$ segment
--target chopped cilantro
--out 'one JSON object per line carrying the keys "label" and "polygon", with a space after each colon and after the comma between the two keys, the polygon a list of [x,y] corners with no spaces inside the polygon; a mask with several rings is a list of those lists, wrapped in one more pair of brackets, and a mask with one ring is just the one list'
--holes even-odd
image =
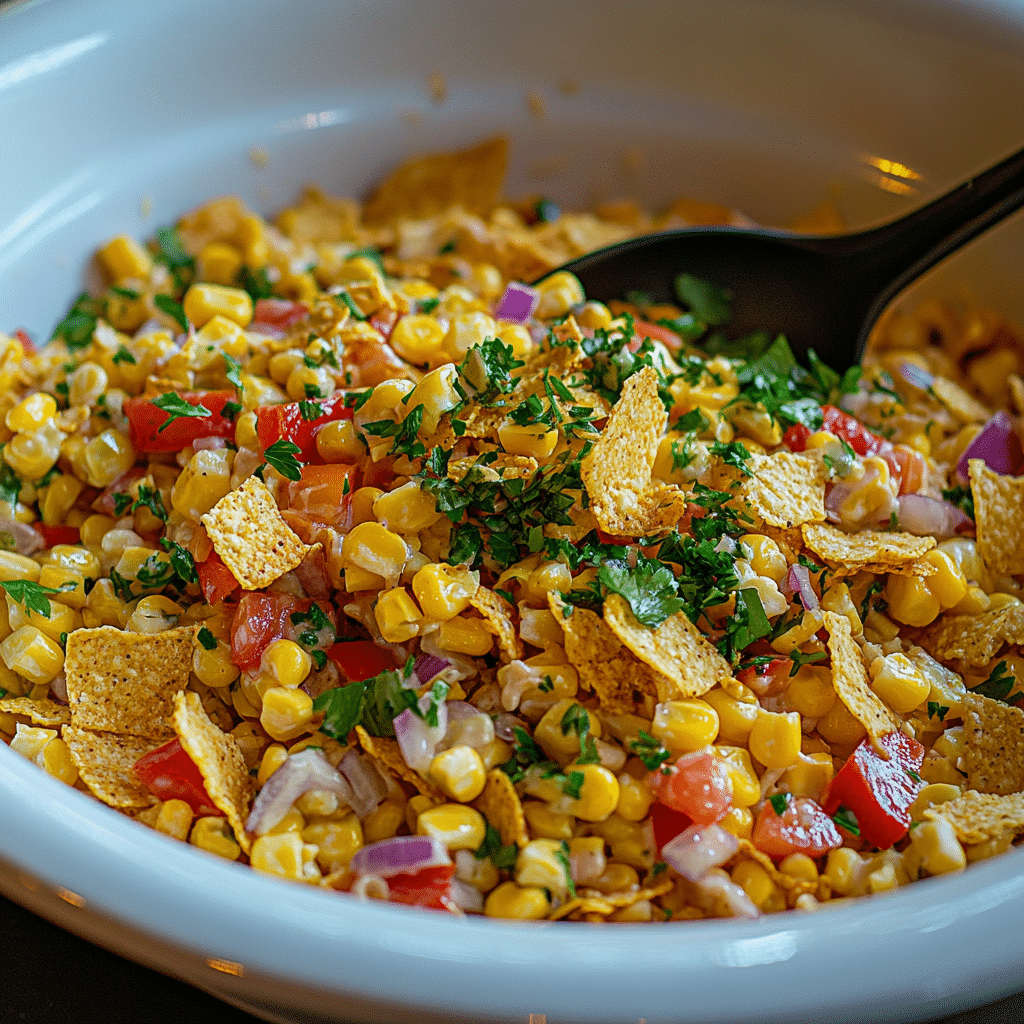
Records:
{"label": "chopped cilantro", "polygon": [[518,847],[514,844],[502,845],[500,831],[487,822],[484,840],[474,853],[475,858],[479,860],[490,858],[495,867],[502,869],[510,869],[514,866],[518,853]]}
{"label": "chopped cilantro", "polygon": [[673,282],[675,294],[678,300],[707,325],[718,326],[725,324],[731,316],[731,296],[729,292],[688,274],[678,274]]}
{"label": "chopped cilantro", "polygon": [[517,383],[510,372],[526,365],[514,357],[512,346],[497,339],[487,338],[481,343],[472,347],[457,368],[459,376],[460,392],[463,398],[472,397],[485,406],[493,406],[498,398],[512,391]]}
{"label": "chopped cilantro", "polygon": [[144,589],[158,589],[162,588],[171,582],[175,575],[175,570],[169,559],[163,559],[158,553],[148,557],[139,567],[137,571],[136,580]]}
{"label": "chopped cilantro", "polygon": [[75,589],[76,584],[72,581],[68,581],[55,588],[26,580],[12,580],[8,581],[0,581],[0,587],[16,602],[23,605],[29,612],[34,612],[47,619],[51,617],[51,606],[47,595],[53,595]]}
{"label": "chopped cilantro", "polygon": [[113,495],[114,508],[116,516],[121,517],[130,511],[133,507],[133,498],[131,494],[127,492],[118,492]]}
{"label": "chopped cilantro", "polygon": [[183,332],[188,332],[189,328],[189,322],[183,308],[182,304],[171,297],[166,295],[159,294],[154,296],[154,305],[162,312],[177,323]]}
{"label": "chopped cilantro", "polygon": [[53,335],[53,340],[63,340],[68,349],[74,352],[88,347],[92,341],[98,318],[103,313],[103,304],[90,296],[87,292],[81,292],[65,316],[55,329]]}
{"label": "chopped cilantro", "polygon": [[565,875],[566,885],[568,896],[573,899],[576,897],[576,890],[572,875],[568,844],[563,840],[559,849],[555,850],[555,858],[562,867]]}
{"label": "chopped cilantro", "polygon": [[971,692],[1005,703],[1011,703],[1008,699],[1011,692],[1014,688],[1016,681],[1015,675],[1008,668],[1006,660],[999,662],[984,682],[973,688]]}
{"label": "chopped cilantro", "polygon": [[[12,505],[18,502],[23,483],[11,467],[5,462],[0,462],[0,499]],[[0,445],[0,453],[4,447]]]}
{"label": "chopped cilantro", "polygon": [[341,301],[355,320],[360,321],[365,321],[367,317],[358,306],[348,292],[343,290],[337,294],[337,299]]}
{"label": "chopped cilantro", "polygon": [[758,591],[752,587],[737,590],[735,594],[736,600],[734,614],[726,622],[726,631],[718,646],[721,653],[730,661],[738,660],[739,653],[756,640],[768,635],[771,631],[771,625],[765,613]]}
{"label": "chopped cilantro", "polygon": [[869,587],[861,604],[860,611],[860,617],[863,621],[874,608],[884,609],[885,602],[883,601],[872,603],[872,597],[880,593],[884,590],[885,585],[883,580],[875,580]]}
{"label": "chopped cilantro", "polygon": [[787,792],[778,792],[768,797],[771,805],[776,814],[780,816],[785,813],[792,795]]}
{"label": "chopped cilantro", "polygon": [[793,666],[789,674],[790,678],[796,676],[799,670],[802,666],[822,660],[827,657],[827,652],[822,650],[805,653],[795,649],[790,652],[790,657],[793,662]]}
{"label": "chopped cilantro", "polygon": [[[673,426],[673,429],[683,432],[699,432],[705,430],[710,424],[703,412],[700,408],[696,408],[686,413],[677,420]],[[749,452],[747,456],[749,459]]]}
{"label": "chopped cilantro", "polygon": [[572,799],[577,800],[580,798],[582,787],[585,780],[585,776],[583,772],[574,769],[567,774],[561,784],[562,791]]}
{"label": "chopped cilantro", "polygon": [[301,480],[301,470],[302,464],[295,456],[302,451],[300,447],[283,437],[265,449],[264,455],[268,463],[283,476],[289,480],[296,481]]}
{"label": "chopped cilantro", "polygon": [[976,518],[973,498],[973,494],[970,487],[957,485],[953,487],[942,489],[942,498],[959,508],[973,520]]}
{"label": "chopped cilantro", "polygon": [[941,723],[950,709],[949,706],[943,705],[936,701],[927,701],[927,712],[929,718],[937,717]]}
{"label": "chopped cilantro", "polygon": [[419,439],[418,432],[424,415],[424,404],[419,404],[409,411],[403,419],[396,422],[389,419],[370,422],[363,425],[362,430],[366,434],[384,438],[392,438],[392,453],[406,456],[411,459],[419,458],[426,455],[426,448]]}
{"label": "chopped cilantro", "polygon": [[860,836],[860,831],[859,824],[854,813],[846,807],[840,806],[832,817],[835,823],[846,831],[855,836]]}
{"label": "chopped cilantro", "polygon": [[619,594],[628,602],[636,618],[643,624],[650,627],[660,626],[668,617],[684,608],[685,602],[678,596],[676,578],[668,567],[657,560],[639,555],[636,566],[631,568],[624,560],[609,560],[598,569],[598,579],[609,591]]}
{"label": "chopped cilantro", "polygon": [[132,365],[136,365],[137,361],[130,351],[122,344],[120,344],[111,359],[114,364],[124,363],[128,363]]}
{"label": "chopped cilantro", "polygon": [[752,472],[746,464],[751,458],[751,454],[741,442],[722,443],[714,442],[707,448],[710,454],[720,459],[724,463],[740,470],[743,475],[751,476]]}
{"label": "chopped cilantro", "polygon": [[254,301],[276,297],[277,295],[269,278],[266,268],[260,267],[255,269],[243,264],[238,274],[238,283],[251,297]]}
{"label": "chopped cilantro", "polygon": [[591,724],[589,714],[580,704],[571,703],[561,718],[560,726],[563,736],[567,736],[570,732],[574,732],[579,739],[580,745],[580,755],[576,760],[576,764],[596,764],[600,761],[594,740],[589,734]]}
{"label": "chopped cilantro", "polygon": [[[157,488],[151,488],[141,484],[138,489],[138,498],[131,506],[130,511],[134,512],[137,508],[147,507],[155,517],[166,523],[168,519],[168,513],[164,505],[161,493]],[[115,495],[115,512],[118,504],[117,499],[122,495]]]}
{"label": "chopped cilantro", "polygon": [[331,688],[320,694],[313,702],[313,708],[316,713],[325,715],[319,731],[332,738],[344,742],[350,731],[362,720],[367,682],[357,681],[344,686]]}
{"label": "chopped cilantro", "polygon": [[323,407],[318,401],[299,401],[299,409],[302,419],[306,421],[313,421],[324,414]]}
{"label": "chopped cilantro", "polygon": [[183,291],[192,283],[194,278],[196,261],[185,249],[176,228],[164,226],[156,230],[157,261],[169,267],[178,290]]}
{"label": "chopped cilantro", "polygon": [[164,537],[159,542],[169,553],[170,563],[178,577],[186,584],[199,584],[199,578],[194,559],[191,553],[179,544]]}
{"label": "chopped cilantro", "polygon": [[205,650],[214,650],[217,646],[217,640],[207,627],[201,627],[196,635],[199,642]]}
{"label": "chopped cilantro", "polygon": [[199,402],[193,405],[174,392],[166,392],[151,400],[154,406],[168,414],[168,418],[158,429],[158,434],[166,429],[171,423],[180,418],[186,417],[207,418],[212,416],[212,412]]}
{"label": "chopped cilantro", "polygon": [[651,735],[643,730],[639,730],[637,739],[629,743],[630,750],[640,759],[649,770],[655,770],[671,757],[671,753],[656,739]]}
{"label": "chopped cilantro", "polygon": [[225,365],[225,373],[228,380],[237,390],[241,391],[243,387],[243,383],[241,378],[242,366],[241,362],[230,355],[227,351],[222,352]]}

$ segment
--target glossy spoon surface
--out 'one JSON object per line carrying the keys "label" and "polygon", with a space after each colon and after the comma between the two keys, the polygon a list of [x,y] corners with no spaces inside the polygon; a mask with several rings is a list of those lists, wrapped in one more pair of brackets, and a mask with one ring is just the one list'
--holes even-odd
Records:
{"label": "glossy spoon surface", "polygon": [[895,221],[862,232],[825,236],[799,235],[784,231],[733,227],[693,227],[642,236],[590,253],[559,268],[576,274],[590,299],[608,301],[639,291],[655,302],[678,302],[672,283],[682,273],[731,292],[732,312],[725,331],[732,338],[760,330],[785,335],[798,359],[811,349],[839,372],[859,362],[872,325],[889,302],[915,279],[962,246],[1024,205],[1024,148],[928,204]]}

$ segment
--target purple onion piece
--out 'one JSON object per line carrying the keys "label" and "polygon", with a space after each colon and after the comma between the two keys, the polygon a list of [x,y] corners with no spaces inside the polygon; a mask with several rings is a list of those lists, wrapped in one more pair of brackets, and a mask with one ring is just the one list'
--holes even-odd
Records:
{"label": "purple onion piece", "polygon": [[539,302],[539,292],[535,289],[522,283],[513,281],[509,283],[494,310],[494,315],[496,319],[522,323],[530,318],[536,309]]}
{"label": "purple onion piece", "polygon": [[919,536],[931,536],[939,540],[950,538],[974,525],[971,519],[959,508],[950,503],[919,494],[909,494],[898,497],[899,510],[898,515],[900,528],[904,531]]}
{"label": "purple onion piece", "polygon": [[462,911],[473,913],[483,913],[484,907],[484,899],[481,893],[471,885],[457,878],[453,877],[450,882],[450,897],[452,904]]}
{"label": "purple onion piece", "polygon": [[791,592],[799,593],[801,603],[806,611],[814,612],[819,606],[819,601],[811,583],[808,567],[798,564],[790,567],[787,577],[786,583]]}
{"label": "purple onion piece", "polygon": [[720,866],[730,859],[738,848],[738,838],[716,824],[702,826],[693,824],[662,847],[661,856],[663,860],[690,881],[695,882],[704,877],[711,868]]}
{"label": "purple onion piece", "polygon": [[426,836],[397,836],[361,848],[353,855],[349,867],[358,874],[371,874],[386,878],[402,873],[414,874],[423,868],[448,865],[451,861],[445,846],[439,839]]}
{"label": "purple onion piece", "polygon": [[414,663],[413,673],[418,680],[420,685],[426,685],[451,664],[447,659],[429,654],[421,654]]}
{"label": "purple onion piece", "polygon": [[348,782],[352,790],[350,805],[359,818],[363,818],[373,811],[387,796],[387,785],[372,763],[368,761],[355,750],[349,750],[341,760],[338,770]]}
{"label": "purple onion piece", "polygon": [[447,729],[447,716],[443,704],[438,710],[438,727],[432,727],[411,709],[406,709],[393,720],[393,727],[403,758],[408,766],[422,775],[426,775],[438,745]]}
{"label": "purple onion piece", "polygon": [[970,459],[982,459],[991,471],[1005,475],[1013,475],[1017,473],[1024,458],[1024,450],[1007,412],[999,411],[986,423],[979,434],[967,447],[957,464],[957,474],[961,482],[966,485],[968,481],[968,464]]}
{"label": "purple onion piece", "polygon": [[246,822],[246,831],[259,835],[266,833],[281,821],[298,798],[312,790],[322,790],[332,792],[350,806],[355,807],[355,796],[349,782],[326,759],[318,750],[306,749],[289,757],[267,780],[254,801],[250,814]]}
{"label": "purple onion piece", "polygon": [[511,713],[505,712],[501,712],[496,717],[494,721],[495,734],[497,738],[507,742],[512,742],[515,738],[515,728],[523,724],[517,716]]}

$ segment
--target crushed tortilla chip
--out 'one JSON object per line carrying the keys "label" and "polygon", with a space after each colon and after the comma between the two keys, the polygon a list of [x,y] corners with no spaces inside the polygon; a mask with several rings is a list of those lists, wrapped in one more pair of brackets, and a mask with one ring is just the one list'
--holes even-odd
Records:
{"label": "crushed tortilla chip", "polygon": [[299,565],[309,550],[285,521],[270,490],[264,482],[252,475],[237,489],[228,493],[201,517],[217,553],[242,587],[247,590],[263,589]]}
{"label": "crushed tortilla chip", "polygon": [[446,798],[440,790],[408,765],[403,757],[397,740],[389,737],[375,737],[370,735],[362,725],[356,725],[356,731],[360,746],[365,753],[379,762],[395,776],[414,786],[420,794],[427,796],[438,802],[444,802]]}
{"label": "crushed tortilla chip", "polygon": [[677,612],[653,630],[640,623],[634,615],[627,601],[618,594],[610,593],[604,601],[604,619],[621,642],[639,658],[658,673],[658,698],[660,702],[700,696],[732,676],[728,663],[683,612]]}
{"label": "crushed tortilla chip", "polygon": [[433,154],[412,159],[402,165],[377,187],[363,206],[363,223],[369,226],[378,226],[403,218],[422,219],[442,213],[454,206],[460,206],[470,212],[483,213],[496,205],[505,177],[509,144],[504,137],[496,136],[471,148],[455,152]]}
{"label": "crushed tortilla chip", "polygon": [[845,575],[852,575],[859,571],[912,575],[924,577],[935,573],[935,567],[919,560],[936,545],[934,537],[918,537],[908,533],[865,530],[855,534],[848,534],[828,524],[804,524],[801,529],[805,545],[817,555],[835,572]]}
{"label": "crushed tortilla chip", "polygon": [[511,614],[511,607],[505,599],[486,587],[480,586],[470,600],[470,605],[480,613],[490,632],[496,636],[502,655],[509,660],[520,659],[523,654],[523,646]]}
{"label": "crushed tortilla chip", "polygon": [[634,906],[638,902],[655,899],[669,892],[675,884],[669,877],[655,885],[607,893],[589,889],[582,889],[578,896],[564,903],[549,915],[549,920],[559,920],[573,914],[584,914],[591,913],[606,916],[618,910]]}
{"label": "crushed tortilla chip", "polygon": [[600,528],[609,534],[626,537],[649,536],[673,527],[685,511],[686,495],[678,486],[653,484],[652,477],[656,453],[667,422],[667,412],[658,394],[658,375],[652,367],[647,367],[627,380],[599,438],[582,462],[581,475],[590,500],[590,506]]}
{"label": "crushed tortilla chip", "polygon": [[472,804],[500,834],[503,845],[515,845],[521,849],[530,841],[529,833],[521,801],[508,775],[502,770],[495,768],[488,771],[484,790]]}
{"label": "crushed tortilla chip", "polygon": [[140,758],[160,745],[159,741],[148,738],[80,728],[73,725],[66,725],[61,732],[81,779],[93,795],[109,806],[120,809],[143,808],[157,803],[157,799],[135,776],[132,769]]}
{"label": "crushed tortilla chip", "polygon": [[959,385],[947,378],[939,376],[934,379],[930,390],[951,415],[962,424],[983,423],[989,419],[991,412]]}
{"label": "crushed tortilla chip", "polygon": [[562,626],[566,656],[577,672],[582,686],[593,691],[602,709],[607,711],[631,713],[635,708],[634,691],[655,696],[670,683],[625,646],[601,617],[591,610],[567,605],[554,591],[548,593],[549,607],[556,621]]}
{"label": "crushed tortilla chip", "polygon": [[538,465],[536,459],[528,456],[510,455],[499,451],[491,461],[486,461],[478,457],[470,457],[453,460],[448,465],[448,478],[454,481],[462,481],[470,471],[475,470],[479,479],[492,482],[502,479],[518,479],[530,477],[537,471]]}
{"label": "crushed tortilla chip", "polygon": [[1008,476],[990,471],[982,459],[969,459],[969,474],[977,527],[977,548],[988,567],[996,572],[1014,575],[1024,573],[1024,546],[1021,542],[1024,519],[1024,476]]}
{"label": "crushed tortilla chip", "polygon": [[250,774],[234,736],[224,732],[210,720],[197,693],[188,691],[178,693],[174,699],[174,726],[182,747],[198,768],[205,784],[206,792],[215,806],[225,815],[240,846],[248,855],[251,845],[245,826],[254,788],[254,781]]}
{"label": "crushed tortilla chip", "polygon": [[752,475],[743,479],[738,492],[739,498],[748,501],[753,512],[769,526],[787,530],[807,524],[825,522],[824,497],[828,471],[821,459],[804,453],[779,452],[769,456],[752,454],[747,466]]}
{"label": "crushed tortilla chip", "polygon": [[1017,792],[1007,795],[986,794],[971,790],[960,797],[928,808],[924,812],[924,818],[932,820],[944,819],[951,824],[960,842],[969,845],[1000,838],[1008,832],[1016,833],[1024,830],[1024,793]]}
{"label": "crushed tortilla chip", "polygon": [[1004,796],[1024,790],[1024,712],[1013,706],[969,692],[963,701],[964,741],[959,767],[966,773],[969,787],[981,793]]}
{"label": "crushed tortilla chip", "polygon": [[548,919],[554,921],[561,920],[575,914],[595,914],[605,916],[612,914],[616,908],[613,904],[606,900],[602,894],[595,896],[578,896],[565,902],[555,909],[548,915]]}
{"label": "crushed tortilla chip", "polygon": [[71,718],[69,708],[46,698],[37,700],[24,697],[8,697],[0,699],[0,712],[29,717],[33,725],[51,728],[68,724]]}
{"label": "crushed tortilla chip", "polygon": [[798,878],[780,871],[771,858],[759,849],[749,839],[741,838],[736,855],[730,863],[734,864],[744,859],[753,860],[763,868],[775,884],[781,888],[787,895],[787,903],[791,908],[797,897],[806,893],[814,893],[817,888],[817,882]]}
{"label": "crushed tortilla chip", "polygon": [[988,665],[1005,644],[1024,645],[1024,605],[1014,603],[976,615],[941,616],[936,623],[921,634],[920,643],[934,657],[943,662],[955,662],[961,670],[982,668]]}
{"label": "crushed tortilla chip", "polygon": [[866,729],[876,749],[887,761],[889,756],[879,742],[880,737],[898,729],[900,723],[882,700],[871,689],[861,650],[853,638],[851,624],[846,616],[827,610],[822,617],[828,635],[827,644],[830,656],[833,687],[842,702],[850,712]]}
{"label": "crushed tortilla chip", "polygon": [[110,625],[76,630],[68,635],[65,664],[70,713],[75,725],[82,728],[159,740],[173,737],[172,702],[175,694],[187,687],[192,666],[195,627],[180,627],[152,635],[122,631]]}

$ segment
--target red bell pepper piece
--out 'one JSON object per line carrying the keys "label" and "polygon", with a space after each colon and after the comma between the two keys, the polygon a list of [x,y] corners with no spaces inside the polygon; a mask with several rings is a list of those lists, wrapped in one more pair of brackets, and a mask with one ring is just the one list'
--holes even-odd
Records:
{"label": "red bell pepper piece", "polygon": [[45,547],[50,548],[56,545],[77,545],[80,541],[80,531],[78,527],[66,526],[53,526],[35,522],[34,527],[40,533]]}
{"label": "red bell pepper piece", "polygon": [[389,889],[391,902],[412,906],[442,910],[450,909],[448,902],[450,895],[450,880],[456,868],[453,864],[424,867],[414,874],[400,873],[391,876],[386,879]]}
{"label": "red bell pepper piece", "polygon": [[793,853],[802,853],[815,858],[841,846],[844,841],[834,822],[820,805],[808,797],[789,798],[782,815],[778,814],[770,800],[766,801],[755,822],[752,833],[752,841],[756,847],[774,859],[781,860]]}
{"label": "red bell pepper piece", "polygon": [[256,300],[254,308],[254,317],[248,328],[257,333],[265,333],[265,331],[285,331],[308,315],[309,309],[301,303],[286,299],[265,298]]}
{"label": "red bell pepper piece", "polygon": [[196,816],[223,816],[223,812],[219,810],[208,795],[204,780],[199,769],[182,747],[180,739],[176,738],[144,755],[133,767],[133,771],[148,789],[160,800],[180,799],[189,804]]}
{"label": "red bell pepper piece", "polygon": [[239,587],[238,581],[216,553],[212,552],[205,561],[196,563],[196,567],[200,586],[208,604],[213,604],[225,598]]}
{"label": "red bell pepper piece", "polygon": [[228,402],[235,402],[235,394],[230,391],[181,392],[179,396],[192,406],[201,406],[209,411],[210,416],[182,416],[174,418],[147,398],[135,397],[124,400],[124,411],[129,421],[132,442],[136,452],[178,452],[200,438],[217,437],[233,440],[235,431],[234,418],[223,413]]}
{"label": "red bell pepper piece", "polygon": [[326,650],[327,657],[333,661],[343,675],[349,682],[362,681],[373,677],[387,670],[394,670],[397,666],[395,660],[389,651],[379,646],[371,640],[357,639],[334,644]]}
{"label": "red bell pepper piece", "polygon": [[297,402],[262,407],[257,410],[257,434],[262,451],[279,440],[285,439],[298,446],[301,451],[295,455],[301,463],[322,465],[324,461],[318,454],[316,446],[316,434],[328,422],[352,418],[353,410],[345,405],[345,395],[338,394],[329,398],[312,400],[320,406],[321,414],[307,420],[302,411],[310,412],[310,404]]}
{"label": "red bell pepper piece", "polygon": [[889,755],[888,761],[878,753],[868,738],[862,740],[832,781],[823,803],[826,812],[831,815],[842,805],[856,816],[861,839],[881,849],[888,848],[905,835],[911,822],[910,808],[922,786],[918,773],[923,763],[925,748],[916,740],[899,731],[894,731],[879,738],[879,743]]}

